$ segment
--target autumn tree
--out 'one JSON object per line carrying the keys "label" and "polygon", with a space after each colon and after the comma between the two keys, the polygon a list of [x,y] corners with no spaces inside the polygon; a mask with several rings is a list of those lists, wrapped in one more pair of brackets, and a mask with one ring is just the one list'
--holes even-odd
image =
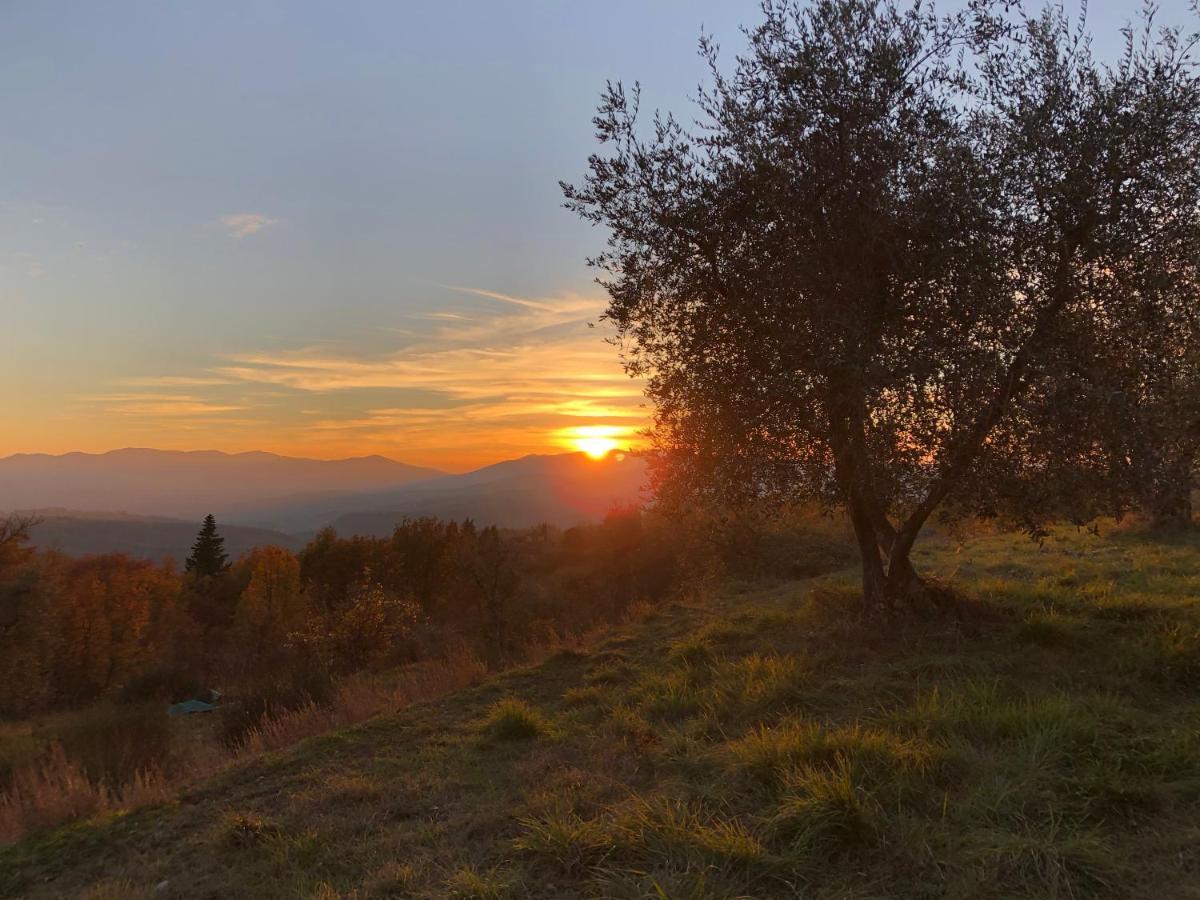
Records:
{"label": "autumn tree", "polygon": [[148,640],[156,611],[177,600],[179,587],[174,574],[147,561],[130,559],[119,553],[64,562],[58,581],[49,583],[56,595],[52,625],[55,633],[53,671],[58,699],[72,703],[111,693],[156,663],[161,649]]}
{"label": "autumn tree", "polygon": [[297,647],[316,654],[330,674],[339,675],[365,668],[372,668],[408,660],[412,653],[411,639],[420,615],[420,607],[409,598],[388,591],[375,581],[368,570],[351,589],[343,608],[312,620],[303,632],[292,635],[290,639]]}
{"label": "autumn tree", "polygon": [[937,599],[914,570],[910,551],[932,514],[943,508],[1015,509],[1031,522],[1075,501],[1067,491],[1094,491],[1098,479],[1050,477],[1099,470],[1097,417],[1076,417],[1067,405],[1075,395],[1099,399],[1109,359],[1092,351],[1114,330],[1144,359],[1169,345],[1177,323],[1196,315],[1200,226],[1200,91],[1189,38],[1176,31],[1128,33],[1124,55],[1111,66],[1093,60],[1087,38],[1055,8],[1029,15],[1018,4],[982,0],[950,18],[886,0],[766,0],[763,23],[747,32],[749,48],[726,73],[711,39],[700,41],[711,72],[694,130],[658,113],[646,134],[638,121],[638,91],[610,83],[594,121],[602,148],[580,185],[563,185],[568,207],[608,232],[608,247],[596,259],[629,372],[644,377],[656,411],[657,472],[692,495],[712,502],[813,497],[847,510],[862,561],[864,600],[871,605]]}
{"label": "autumn tree", "polygon": [[38,519],[34,516],[19,514],[10,514],[0,519],[0,576],[24,562],[32,555],[32,548],[28,545],[32,530],[38,523]]}
{"label": "autumn tree", "polygon": [[236,647],[243,660],[259,666],[268,662],[285,650],[290,634],[304,629],[310,616],[310,604],[302,588],[299,561],[291,552],[273,546],[254,549],[242,562],[249,570],[249,580],[238,601],[233,623]]}

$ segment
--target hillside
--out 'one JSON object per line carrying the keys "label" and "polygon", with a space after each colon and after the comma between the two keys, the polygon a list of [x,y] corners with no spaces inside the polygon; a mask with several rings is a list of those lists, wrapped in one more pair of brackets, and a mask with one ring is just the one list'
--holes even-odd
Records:
{"label": "hillside", "polygon": [[[35,510],[38,523],[31,531],[30,544],[40,549],[57,551],[74,557],[107,553],[124,553],[133,557],[159,561],[169,556],[179,563],[187,559],[200,523],[156,517],[144,517],[106,513],[83,513],[71,510]],[[222,524],[220,528],[226,551],[233,560],[255,547],[272,545],[296,551],[303,547],[308,538],[267,529]]]}
{"label": "hillside", "polygon": [[492,465],[466,474],[442,477],[397,491],[378,493],[369,498],[370,505],[339,516],[332,522],[338,533],[381,536],[390,535],[396,522],[403,517],[431,516],[458,520],[470,518],[480,523],[515,528],[528,527],[544,522],[565,527],[603,518],[611,509],[639,504],[645,498],[646,466],[644,460],[632,455],[614,453],[597,461],[580,452],[555,455],[533,455]]}
{"label": "hillside", "polygon": [[[54,518],[34,535],[39,545],[74,554],[120,551],[156,559],[189,547],[198,521],[212,511],[235,552],[268,542],[291,549],[303,544],[303,537],[331,523],[341,535],[387,536],[404,517],[431,516],[510,528],[530,527],[544,522],[566,527],[603,518],[611,509],[637,504],[645,499],[646,465],[638,456],[615,453],[597,461],[581,453],[525,456],[454,476],[377,457],[335,461],[305,460],[265,454],[180,453],[146,450],[124,450],[105,454],[27,455],[0,459],[0,510],[49,510],[43,518]],[[101,511],[83,515],[77,509]]]}
{"label": "hillside", "polygon": [[855,582],[851,569],[784,584],[726,584],[712,599],[673,603],[575,650],[448,697],[306,742],[204,784],[173,804],[72,827],[0,851],[0,895],[35,897],[738,897],[1200,897],[1200,540],[1163,543],[1120,531],[1100,537],[1063,529],[1041,551],[1018,537],[984,535],[959,546],[947,540],[922,551],[926,570],[952,579],[970,600],[959,619],[859,618],[844,613]]}
{"label": "hillside", "polygon": [[228,454],[215,451],[171,451],[131,448],[102,453],[18,454],[0,459],[0,510],[64,507],[196,520],[211,512],[221,519],[244,524],[291,530],[276,508],[315,502],[326,496],[387,489],[444,474],[436,470],[412,466],[376,455],[335,461],[288,457],[262,452]]}

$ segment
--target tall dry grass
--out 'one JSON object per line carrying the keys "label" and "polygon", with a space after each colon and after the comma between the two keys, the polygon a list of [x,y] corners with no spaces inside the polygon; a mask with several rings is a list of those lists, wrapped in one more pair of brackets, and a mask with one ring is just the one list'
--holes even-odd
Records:
{"label": "tall dry grass", "polygon": [[155,770],[138,770],[127,783],[116,789],[91,779],[79,763],[69,758],[61,744],[53,743],[39,763],[20,767],[14,771],[8,788],[0,794],[0,842],[15,842],[28,833],[112,810],[128,808],[165,799],[172,793],[175,786]]}
{"label": "tall dry grass", "polygon": [[264,717],[236,747],[228,748],[209,731],[174,751],[167,769],[151,766],[134,770],[117,784],[89,775],[81,761],[70,757],[61,742],[53,742],[37,762],[16,766],[0,795],[0,843],[13,843],[32,833],[75,821],[170,799],[189,784],[272,751],[288,747],[308,737],[360,723],[381,714],[397,711],[411,704],[435,699],[478,682],[488,673],[485,665],[468,649],[458,649],[442,659],[414,664],[390,676],[354,676],[339,684],[330,703],[311,703]]}
{"label": "tall dry grass", "polygon": [[339,684],[332,702],[324,704],[310,702],[298,708],[267,716],[247,734],[233,752],[238,759],[249,758],[289,746],[307,737],[359,723],[378,715],[399,710],[413,703],[435,699],[480,681],[488,673],[484,664],[469,650],[461,649],[440,660],[417,663],[407,667],[396,676],[385,678],[365,676],[350,678]]}

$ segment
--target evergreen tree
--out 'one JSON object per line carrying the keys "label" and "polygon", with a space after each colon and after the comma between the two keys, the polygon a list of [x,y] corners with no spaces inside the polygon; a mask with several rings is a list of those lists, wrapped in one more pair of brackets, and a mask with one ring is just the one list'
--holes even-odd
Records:
{"label": "evergreen tree", "polygon": [[211,577],[221,574],[229,568],[228,557],[223,548],[224,539],[217,533],[214,515],[208,514],[193,546],[191,554],[185,563],[185,570],[196,575]]}

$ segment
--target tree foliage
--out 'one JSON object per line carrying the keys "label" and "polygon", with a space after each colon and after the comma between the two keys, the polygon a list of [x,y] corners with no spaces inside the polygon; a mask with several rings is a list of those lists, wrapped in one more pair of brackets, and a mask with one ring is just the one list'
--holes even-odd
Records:
{"label": "tree foliage", "polygon": [[319,533],[299,555],[274,546],[254,549],[214,577],[183,576],[172,566],[113,554],[77,559],[28,547],[25,529],[13,525],[0,575],[0,716],[23,715],[98,701],[179,701],[213,687],[225,693],[236,738],[269,710],[322,700],[336,679],[362,670],[375,671],[467,650],[495,667],[520,659],[526,650],[619,618],[631,603],[663,599],[678,583],[683,545],[674,522],[644,526],[637,510],[564,534],[551,526],[517,533],[434,519],[403,520],[389,538],[339,537],[330,529]]}
{"label": "tree foliage", "polygon": [[582,184],[563,186],[569,208],[608,231],[608,249],[595,258],[630,373],[644,377],[655,408],[658,472],[679,495],[719,502],[765,497],[812,498],[845,506],[858,538],[868,603],[932,598],[909,561],[912,545],[934,511],[951,505],[980,512],[1014,512],[1031,527],[1050,513],[1082,515],[1138,480],[1132,462],[1113,453],[1113,390],[1138,399],[1149,388],[1143,362],[1194,347],[1200,232],[1200,88],[1191,54],[1194,41],[1175,31],[1128,33],[1125,54],[1112,66],[1095,61],[1083,32],[1070,27],[1059,7],[1029,15],[1017,4],[981,0],[950,18],[885,0],[770,0],[731,72],[722,71],[712,39],[700,41],[711,72],[694,130],[657,113],[647,136],[639,129],[638,89],[609,84],[594,122],[604,151],[593,156]]}

